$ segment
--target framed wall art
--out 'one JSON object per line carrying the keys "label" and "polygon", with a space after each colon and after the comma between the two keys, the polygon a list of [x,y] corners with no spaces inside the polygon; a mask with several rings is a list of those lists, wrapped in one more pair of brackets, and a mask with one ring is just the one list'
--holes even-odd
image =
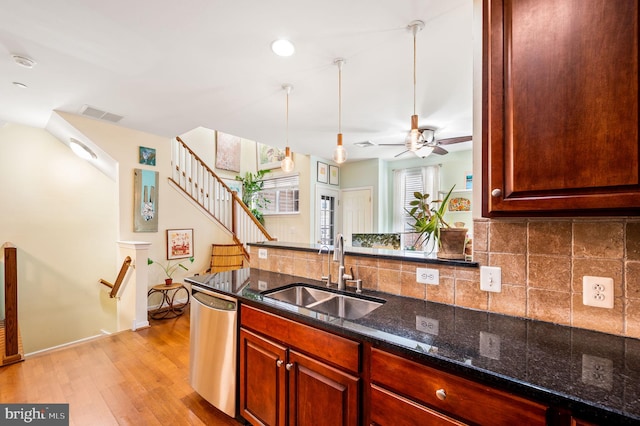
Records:
{"label": "framed wall art", "polygon": [[329,165],[329,183],[332,185],[339,185],[339,168],[336,166],[331,165],[330,167]]}
{"label": "framed wall art", "polygon": [[193,256],[193,229],[167,229],[167,259],[169,260],[173,259],[188,258]]}
{"label": "framed wall art", "polygon": [[317,181],[321,183],[328,183],[328,166],[327,164],[322,162],[318,162],[317,165]]}
{"label": "framed wall art", "polygon": [[142,164],[154,166],[156,165],[156,149],[147,147],[139,146],[139,163]]}
{"label": "framed wall art", "polygon": [[256,143],[257,161],[257,170],[269,170],[274,169],[280,167],[281,163],[285,156],[285,152],[279,148],[273,147],[259,143]]}
{"label": "framed wall art", "polygon": [[240,171],[241,149],[241,138],[218,131],[216,131],[216,154],[215,167],[218,169],[238,172]]}
{"label": "framed wall art", "polygon": [[134,232],[158,232],[158,193],[159,173],[154,171],[139,169],[134,169]]}

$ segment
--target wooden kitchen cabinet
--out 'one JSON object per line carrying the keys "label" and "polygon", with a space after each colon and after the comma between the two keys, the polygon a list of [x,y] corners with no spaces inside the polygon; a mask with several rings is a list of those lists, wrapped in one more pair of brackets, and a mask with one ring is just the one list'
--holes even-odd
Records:
{"label": "wooden kitchen cabinet", "polygon": [[438,370],[372,347],[371,351],[370,418],[374,425],[461,425],[466,424],[503,426],[547,425],[547,407],[539,403]]}
{"label": "wooden kitchen cabinet", "polygon": [[241,309],[240,351],[240,412],[245,419],[255,425],[313,424],[318,426],[357,425],[359,412],[359,395],[360,343],[343,338],[242,304]]}
{"label": "wooden kitchen cabinet", "polygon": [[640,175],[638,125],[638,0],[483,0],[483,105],[482,109],[483,173],[483,217],[536,215],[559,216],[581,214],[637,214],[640,209]]}

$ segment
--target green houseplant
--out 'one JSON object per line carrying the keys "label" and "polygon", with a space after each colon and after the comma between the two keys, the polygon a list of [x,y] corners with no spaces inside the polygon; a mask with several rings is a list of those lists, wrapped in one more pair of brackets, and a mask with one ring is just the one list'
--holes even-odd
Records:
{"label": "green houseplant", "polygon": [[464,259],[464,251],[467,233],[468,229],[464,228],[453,227],[445,221],[444,216],[447,210],[450,198],[455,186],[454,184],[442,200],[430,200],[430,194],[418,192],[414,192],[414,199],[410,203],[411,209],[405,209],[409,215],[413,220],[409,224],[415,233],[419,234],[417,239],[414,244],[414,248],[426,246],[432,241],[434,242],[433,247],[438,247],[437,255],[439,258],[454,259]]}
{"label": "green houseplant", "polygon": [[264,208],[270,201],[258,195],[258,193],[263,189],[264,185],[263,178],[270,171],[266,170],[260,170],[255,173],[246,172],[244,177],[236,176],[235,180],[242,182],[242,202],[249,208],[251,212],[262,225],[264,225],[264,218],[260,209]]}
{"label": "green houseplant", "polygon": [[[148,258],[147,264],[150,265],[155,263],[157,265],[164,271],[167,277],[164,282],[168,285],[172,285],[172,277],[175,272],[180,268],[188,272],[188,268],[181,263],[183,262],[173,263],[170,260],[165,264],[155,261],[150,258]],[[194,258],[192,255],[188,260],[190,263],[194,263]]]}

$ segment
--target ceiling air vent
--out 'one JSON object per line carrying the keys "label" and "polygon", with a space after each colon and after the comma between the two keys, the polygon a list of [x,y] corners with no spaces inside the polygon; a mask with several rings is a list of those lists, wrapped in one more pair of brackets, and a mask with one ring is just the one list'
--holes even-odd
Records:
{"label": "ceiling air vent", "polygon": [[81,114],[87,116],[112,122],[118,122],[124,117],[119,115],[104,111],[94,107],[86,105],[84,105],[81,110]]}

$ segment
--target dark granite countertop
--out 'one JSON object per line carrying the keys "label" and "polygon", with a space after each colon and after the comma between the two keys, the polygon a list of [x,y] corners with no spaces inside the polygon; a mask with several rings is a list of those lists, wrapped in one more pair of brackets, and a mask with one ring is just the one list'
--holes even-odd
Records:
{"label": "dark granite countertop", "polygon": [[520,318],[491,313],[365,290],[364,295],[386,299],[386,303],[358,320],[346,320],[287,304],[265,296],[261,292],[300,282],[324,287],[323,282],[254,269],[242,270],[187,278],[186,282],[206,287],[218,292],[238,297],[241,302],[326,330],[363,341],[420,362],[557,407],[572,410],[574,417],[604,425],[623,425],[640,424],[640,340]]}

